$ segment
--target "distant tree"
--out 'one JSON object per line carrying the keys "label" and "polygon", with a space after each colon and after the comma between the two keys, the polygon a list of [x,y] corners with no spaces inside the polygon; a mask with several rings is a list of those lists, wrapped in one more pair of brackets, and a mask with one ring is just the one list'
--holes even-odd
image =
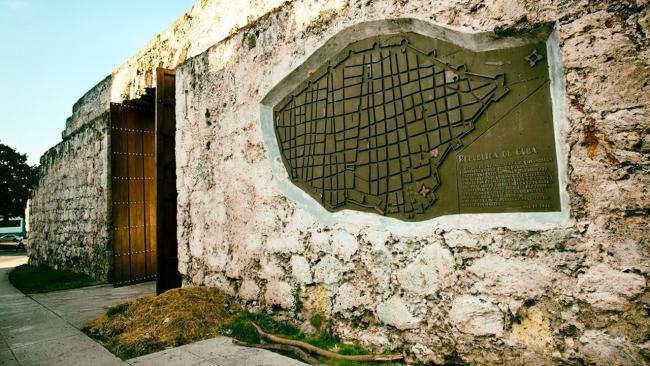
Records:
{"label": "distant tree", "polygon": [[27,159],[26,154],[21,154],[7,145],[0,143],[0,217],[6,221],[11,217],[24,216],[27,200],[29,199],[31,191],[37,180],[37,169],[25,163]]}

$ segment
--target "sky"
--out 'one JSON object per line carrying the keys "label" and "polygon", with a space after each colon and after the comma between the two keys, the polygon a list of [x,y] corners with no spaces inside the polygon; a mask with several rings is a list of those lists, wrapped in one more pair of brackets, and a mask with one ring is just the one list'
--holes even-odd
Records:
{"label": "sky", "polygon": [[196,0],[0,0],[0,142],[28,155],[28,163],[37,164],[41,155],[48,149],[61,141],[61,133],[65,127],[65,120],[72,114],[72,105],[91,88],[109,74],[190,8]]}

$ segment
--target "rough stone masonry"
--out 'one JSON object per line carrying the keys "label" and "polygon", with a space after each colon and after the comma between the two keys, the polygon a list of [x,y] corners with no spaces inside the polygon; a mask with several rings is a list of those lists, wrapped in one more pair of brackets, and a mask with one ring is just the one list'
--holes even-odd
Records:
{"label": "rough stone masonry", "polygon": [[[413,362],[441,364],[454,362],[487,365],[642,365],[650,362],[649,226],[650,81],[650,7],[645,0],[614,1],[420,0],[322,1],[296,0],[283,3],[253,2],[251,14],[242,3],[231,9],[210,1],[203,1],[91,92],[74,110],[101,117],[109,101],[119,101],[142,94],[143,88],[153,86],[152,69],[158,66],[176,67],[177,162],[179,265],[185,284],[215,286],[241,298],[253,310],[269,309],[310,329],[309,319],[317,313],[331,319],[334,331],[347,341],[358,341],[372,349],[403,349]],[[357,222],[347,225],[325,223],[279,190],[261,128],[259,103],[272,88],[334,35],[357,23],[394,18],[412,18],[465,32],[494,32],[499,36],[523,34],[544,24],[554,23],[559,36],[568,127],[565,144],[568,152],[567,187],[571,217],[565,224],[534,230],[493,227],[473,231],[434,227],[425,232],[387,231]],[[43,175],[32,206],[32,259],[86,271],[80,263],[109,251],[106,224],[107,211],[101,187],[107,187],[105,133],[96,117],[69,126],[73,132],[43,157]],[[77,230],[66,220],[81,221]]]}

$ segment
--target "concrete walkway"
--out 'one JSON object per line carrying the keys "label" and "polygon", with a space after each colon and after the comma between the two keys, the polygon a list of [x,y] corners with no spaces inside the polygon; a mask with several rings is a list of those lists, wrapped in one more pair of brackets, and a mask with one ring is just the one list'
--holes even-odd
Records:
{"label": "concrete walkway", "polygon": [[120,360],[79,330],[88,323],[105,312],[108,307],[135,298],[155,293],[155,286],[152,282],[126,287],[114,288],[110,285],[95,286],[28,296],[15,289],[8,281],[8,272],[14,267],[26,262],[26,256],[0,251],[0,366],[22,366],[89,365],[93,366],[124,365],[152,366],[165,365],[188,365],[205,366],[209,365],[232,366],[301,366],[306,364],[269,351],[236,346],[227,337],[219,337],[159,352],[125,361]]}
{"label": "concrete walkway", "polygon": [[8,273],[15,265],[25,263],[25,258],[13,257],[7,258],[9,254],[1,253],[0,270],[0,366],[29,365],[42,366],[67,365],[91,365],[95,366],[114,365],[126,365],[123,362],[62,318],[33,299],[14,288],[8,281]]}
{"label": "concrete walkway", "polygon": [[42,294],[33,294],[29,296],[45,307],[53,312],[76,328],[81,329],[90,322],[103,314],[111,307],[124,302],[144,296],[155,295],[155,282],[147,282],[139,284],[115,288],[111,285],[104,285],[85,287],[77,289],[51,292]]}
{"label": "concrete walkway", "polygon": [[299,361],[266,350],[237,346],[232,344],[232,339],[225,337],[214,338],[144,356],[128,360],[127,363],[134,366],[150,366],[167,365],[180,366],[184,365],[209,366],[309,366]]}

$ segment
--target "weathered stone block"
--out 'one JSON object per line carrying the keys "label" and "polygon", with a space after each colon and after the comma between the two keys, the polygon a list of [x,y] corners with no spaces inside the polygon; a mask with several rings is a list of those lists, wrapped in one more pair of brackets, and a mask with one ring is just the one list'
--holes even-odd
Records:
{"label": "weathered stone block", "polygon": [[493,335],[501,337],[504,331],[504,324],[503,315],[497,306],[476,296],[463,295],[454,299],[451,310],[449,314],[452,322],[461,332],[478,336]]}
{"label": "weathered stone block", "polygon": [[475,288],[481,292],[512,297],[520,300],[533,299],[537,298],[542,295],[547,287],[551,285],[555,275],[551,269],[545,265],[535,260],[508,259],[501,257],[489,255],[479,259],[468,268],[470,272],[478,276],[479,280],[475,284]]}
{"label": "weathered stone block", "polygon": [[577,284],[577,288],[580,298],[587,302],[593,307],[599,310],[624,311],[629,308],[629,300],[642,292],[646,286],[646,279],[640,275],[618,271],[605,264],[596,264],[589,269],[584,275],[580,276]]}
{"label": "weathered stone block", "polygon": [[354,236],[346,232],[340,231],[335,231],[332,235],[331,239],[332,241],[332,253],[344,261],[350,261],[353,255],[357,252],[359,248],[359,244]]}
{"label": "weathered stone block", "polygon": [[291,285],[285,282],[279,281],[272,281],[266,284],[265,301],[268,306],[278,305],[282,308],[287,309],[292,309],[294,305],[293,294],[293,289]]}
{"label": "weathered stone block", "polygon": [[396,295],[377,305],[376,311],[379,319],[382,323],[389,325],[401,330],[411,329],[416,328],[421,321],[421,319],[414,317],[402,298]]}
{"label": "weathered stone block", "polygon": [[326,284],[324,285],[332,287],[337,284],[341,277],[342,273],[344,269],[340,261],[331,255],[325,255],[314,267],[314,278],[316,282]]}
{"label": "weathered stone block", "polygon": [[245,279],[242,283],[239,289],[239,295],[243,300],[252,301],[257,300],[259,296],[260,291],[259,287],[255,281],[250,279]]}
{"label": "weathered stone block", "polygon": [[361,287],[364,285],[354,285],[349,283],[345,283],[338,288],[336,298],[334,302],[333,309],[333,314],[339,314],[344,317],[348,318],[358,313],[356,310],[361,306],[363,311],[368,306],[372,305],[372,299],[368,291]]}
{"label": "weathered stone block", "polygon": [[647,364],[630,343],[622,337],[614,337],[602,331],[594,330],[588,330],[579,338],[580,344],[579,351],[586,361],[593,365],[602,366],[635,366]]}
{"label": "weathered stone block", "polygon": [[415,295],[421,296],[432,295],[441,289],[449,286],[453,283],[454,261],[450,251],[437,244],[432,244],[424,247],[411,263],[397,273],[397,277],[400,284],[404,289]]}
{"label": "weathered stone block", "polygon": [[306,258],[302,256],[295,255],[291,257],[291,263],[292,273],[295,280],[302,284],[309,284],[313,283],[313,279],[310,266]]}
{"label": "weathered stone block", "polygon": [[554,349],[554,345],[553,332],[551,326],[549,317],[544,312],[540,306],[535,305],[524,309],[519,313],[519,322],[513,324],[508,338],[526,347],[528,347],[538,352],[548,351]]}

